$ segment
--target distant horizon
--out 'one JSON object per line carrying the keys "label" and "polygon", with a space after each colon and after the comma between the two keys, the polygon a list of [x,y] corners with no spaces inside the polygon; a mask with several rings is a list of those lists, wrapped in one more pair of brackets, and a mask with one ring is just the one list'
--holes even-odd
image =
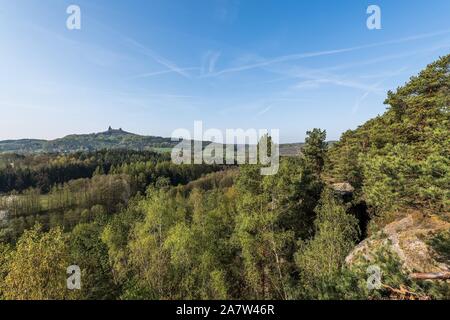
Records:
{"label": "distant horizon", "polygon": [[[142,134],[127,130],[121,127],[117,128],[112,127],[108,127],[107,130],[84,133],[73,133],[67,134],[63,136],[58,137],[49,139],[41,138],[33,138],[33,137],[13,139],[0,139],[0,142],[11,141],[29,140],[48,141],[52,141],[74,135],[80,136],[83,135],[88,135],[106,133],[108,132],[110,128],[114,131],[122,131],[125,133],[141,136],[146,137],[153,137],[172,138],[169,136],[165,136],[150,134]],[[279,143],[284,144],[301,144],[306,142],[304,141],[282,142],[282,141]],[[327,142],[333,142],[339,140],[337,139],[327,139]]]}
{"label": "distant horizon", "polygon": [[[0,142],[8,141],[29,140],[34,140],[51,141],[73,135],[86,135],[103,133],[108,130],[102,130],[100,129],[96,131],[82,132],[72,132],[53,137],[22,137],[20,136],[16,138],[6,138],[4,139],[0,137]],[[143,133],[128,129],[122,127],[121,129],[125,132],[141,136],[148,136],[157,137],[170,138],[170,135],[165,135],[150,133]],[[295,140],[289,141],[284,141],[280,138],[280,143],[284,144],[297,143],[304,143],[304,139]],[[327,136],[327,141],[339,141],[340,136],[335,139],[331,139]],[[112,130],[118,130],[121,128],[117,127],[117,128],[113,127]],[[308,128],[305,132],[311,130],[315,128]],[[356,127],[348,129],[348,130],[352,130],[356,129]],[[247,129],[245,128],[232,128],[235,129]],[[325,130],[327,128],[319,128]],[[186,127],[187,130],[191,128]]]}
{"label": "distant horizon", "polygon": [[[55,2],[50,0],[13,2],[0,0],[0,67],[3,71],[0,75],[0,140],[35,139],[51,140],[69,135],[98,132],[109,126],[126,128],[130,131],[142,135],[169,137],[174,130],[181,128],[192,129],[194,121],[201,120],[207,128],[228,129],[279,129],[281,143],[304,141],[306,131],[316,128],[327,130],[327,140],[337,140],[345,130],[353,129],[385,111],[384,101],[388,90],[394,90],[441,56],[450,52],[450,1],[434,0],[432,6],[423,1],[360,1],[332,2],[324,0],[312,1],[284,1],[281,7],[277,1],[201,0],[195,2],[154,0],[100,2],[84,0]],[[379,29],[368,29],[368,6],[379,5],[381,23]],[[79,29],[67,28],[69,5],[77,5],[81,13]]]}

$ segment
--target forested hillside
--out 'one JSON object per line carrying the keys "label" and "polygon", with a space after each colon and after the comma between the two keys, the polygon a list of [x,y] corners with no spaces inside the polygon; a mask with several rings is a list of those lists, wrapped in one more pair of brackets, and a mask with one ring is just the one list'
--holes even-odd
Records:
{"label": "forested hillside", "polygon": [[98,133],[74,135],[70,135],[63,138],[52,140],[35,140],[31,139],[13,140],[0,141],[0,153],[4,152],[13,153],[42,153],[49,152],[53,153],[58,152],[66,153],[82,151],[95,151],[109,149],[147,150],[165,150],[176,145],[176,142],[172,142],[171,138],[167,138],[152,136],[143,136],[127,132],[121,129],[113,129],[110,127],[107,131]]}
{"label": "forested hillside", "polygon": [[[89,152],[111,150],[150,151],[160,152],[161,153],[168,152],[180,142],[174,141],[170,138],[164,137],[138,135],[119,129],[113,129],[110,127],[107,131],[98,133],[86,134],[75,134],[53,140],[22,139],[20,140],[8,140],[0,141],[0,154],[10,153],[25,154],[65,153],[66,154],[80,152]],[[302,147],[303,143],[280,144],[280,154],[287,156],[294,156],[298,154]],[[210,141],[203,141],[203,147],[211,143]],[[239,149],[246,146],[235,146]]]}
{"label": "forested hillside", "polygon": [[433,213],[444,213],[449,211],[450,175],[450,70],[449,72],[450,56],[445,56],[429,66],[405,85],[394,92],[389,92],[385,102],[389,107],[384,114],[369,121],[354,131],[347,131],[336,145],[330,151],[328,173],[334,180],[350,182],[357,190],[363,200],[377,213],[383,214],[408,208],[413,208]]}
{"label": "forested hillside", "polygon": [[[3,197],[0,219],[0,299],[450,299],[450,284],[446,277],[435,280],[421,280],[411,274],[425,271],[431,264],[423,264],[423,270],[405,267],[405,260],[391,240],[404,241],[394,235],[419,229],[420,234],[413,244],[426,245],[427,252],[439,268],[450,268],[450,219],[449,215],[450,155],[449,115],[450,97],[450,56],[444,56],[403,86],[388,94],[386,112],[355,130],[344,133],[339,142],[329,146],[324,129],[309,130],[301,153],[294,157],[281,157],[279,172],[272,176],[261,176],[261,164],[236,166],[174,165],[164,155],[148,152],[99,152],[60,156],[56,155],[27,156],[9,155],[0,174]],[[79,265],[82,271],[82,289],[74,292],[66,289],[66,268],[70,265]],[[381,285],[374,290],[367,285],[368,267],[376,265],[382,270]],[[420,253],[421,247],[416,246],[416,252],[406,252],[407,257]],[[383,242],[384,233],[382,229],[394,236]],[[344,191],[335,184],[348,186]]]}

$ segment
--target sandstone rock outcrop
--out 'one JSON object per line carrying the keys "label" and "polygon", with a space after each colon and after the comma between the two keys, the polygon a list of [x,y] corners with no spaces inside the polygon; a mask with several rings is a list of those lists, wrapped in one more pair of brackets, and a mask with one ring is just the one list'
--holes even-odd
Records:
{"label": "sandstone rock outcrop", "polygon": [[450,230],[450,223],[436,215],[429,216],[425,216],[419,213],[412,213],[402,218],[387,225],[383,229],[372,236],[364,240],[352,250],[352,251],[346,258],[346,263],[350,265],[357,262],[361,258],[370,261],[374,259],[372,255],[379,247],[388,246],[393,252],[397,254],[406,272],[425,273],[440,273],[445,274],[450,272],[450,266],[448,261],[444,262],[438,258],[437,254],[428,243],[431,238],[442,231]]}

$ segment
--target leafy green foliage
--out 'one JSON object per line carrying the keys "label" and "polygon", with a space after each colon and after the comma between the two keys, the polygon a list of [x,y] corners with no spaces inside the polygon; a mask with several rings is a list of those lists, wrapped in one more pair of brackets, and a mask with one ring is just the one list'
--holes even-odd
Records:
{"label": "leafy green foliage", "polygon": [[330,160],[327,167],[334,179],[348,181],[362,191],[362,197],[376,212],[381,213],[407,207],[412,207],[441,212],[448,211],[449,206],[450,164],[450,138],[449,133],[450,121],[450,54],[431,64],[417,76],[411,78],[409,82],[395,92],[389,92],[386,101],[390,106],[385,114],[369,121],[354,131],[346,132],[330,151]]}
{"label": "leafy green foliage", "polygon": [[[336,278],[335,277],[328,287],[334,298],[339,299],[393,299],[410,300],[449,299],[450,295],[450,285],[444,281],[433,282],[427,281],[413,281],[403,267],[397,254],[393,252],[386,246],[382,246],[372,253],[373,259],[369,260],[363,259],[349,267],[345,266]],[[371,273],[367,271],[370,266],[375,266],[379,268],[381,272],[380,277],[380,288],[370,289],[367,284]]]}
{"label": "leafy green foliage", "polygon": [[[372,214],[372,224],[384,225],[396,211],[411,209],[447,215],[449,203],[449,117],[450,55],[430,65],[396,92],[389,92],[386,103],[390,105],[385,114],[369,121],[358,129],[344,133],[340,141],[328,149],[325,130],[315,129],[308,132],[306,142],[299,157],[282,158],[277,175],[261,176],[261,164],[233,167],[210,165],[174,165],[167,156],[148,151],[123,150],[31,155],[5,154],[0,156],[0,191],[8,194],[0,202],[0,299],[303,299],[448,299],[450,295],[449,283],[411,280],[398,257],[385,246],[349,265],[344,260],[359,239],[358,213],[355,203],[365,210],[367,204]],[[6,145],[25,145],[28,149],[85,150],[121,145],[129,148],[146,149],[150,142],[142,137],[111,129],[104,133],[82,136],[70,136],[55,142],[29,141],[0,143],[0,151]],[[441,263],[449,263],[449,236],[447,229],[428,242]],[[354,201],[343,203],[340,195],[325,186],[328,181],[349,181],[356,189]],[[73,264],[80,265],[82,272],[82,290],[73,292],[66,291],[66,267]],[[381,288],[369,291],[367,267],[377,265],[382,271]],[[164,149],[166,140],[152,141]],[[270,137],[266,137],[269,144],[269,153],[273,151]]]}
{"label": "leafy green foliage", "polygon": [[302,153],[307,162],[309,163],[317,174],[319,174],[322,172],[325,162],[328,145],[326,141],[326,131],[315,128],[311,131],[307,131],[307,136],[305,140],[305,145],[302,150]]}
{"label": "leafy green foliage", "polygon": [[167,154],[160,154],[150,151],[114,150],[103,150],[94,152],[79,152],[68,154],[58,154],[54,153],[46,154],[31,154],[27,155],[11,154],[0,154],[0,175],[0,193],[7,193],[13,191],[20,192],[32,188],[40,189],[44,193],[50,191],[53,186],[65,183],[71,180],[85,178],[90,178],[95,174],[101,172],[107,174],[118,166],[143,161],[154,164],[158,162],[170,161],[170,156]]}
{"label": "leafy green foliage", "polygon": [[47,233],[42,233],[38,225],[33,229],[25,232],[19,241],[8,262],[8,273],[5,278],[4,283],[3,294],[6,299],[28,300],[65,299],[71,296],[66,287],[66,269],[71,263],[66,238],[60,229],[54,229]]}
{"label": "leafy green foliage", "polygon": [[103,229],[101,224],[97,222],[92,223],[78,224],[69,235],[70,251],[72,264],[79,266],[82,272],[81,276],[82,282],[81,292],[78,294],[84,299],[113,299],[117,294],[117,289],[113,282],[113,278],[109,262],[107,247],[101,240],[100,235]]}
{"label": "leafy green foliage", "polygon": [[439,256],[438,260],[439,260],[444,263],[450,263],[450,230],[448,230],[440,233],[435,236],[430,240],[430,244],[431,246]]}
{"label": "leafy green foliage", "polygon": [[312,239],[300,241],[298,251],[295,258],[301,277],[301,282],[303,285],[303,292],[299,293],[300,296],[327,299],[334,298],[328,295],[330,279],[335,279],[339,274],[344,262],[346,256],[354,246],[358,237],[358,222],[355,217],[349,215],[330,190],[327,189],[323,192],[322,197],[316,210],[317,216],[315,223],[315,234]]}

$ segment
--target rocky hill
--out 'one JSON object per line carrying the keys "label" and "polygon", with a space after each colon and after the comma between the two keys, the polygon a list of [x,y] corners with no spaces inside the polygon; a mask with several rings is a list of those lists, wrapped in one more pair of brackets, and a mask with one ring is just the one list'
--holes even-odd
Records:
{"label": "rocky hill", "polygon": [[[90,151],[114,149],[143,150],[147,150],[168,151],[178,143],[171,140],[171,138],[155,136],[145,136],[132,133],[119,129],[110,128],[106,131],[98,133],[84,134],[74,134],[53,140],[25,139],[0,141],[0,153],[70,153],[80,151]],[[298,156],[304,143],[280,144],[280,154],[283,156]],[[210,142],[205,142],[206,146]]]}
{"label": "rocky hill", "polygon": [[170,148],[176,144],[170,138],[166,138],[154,136],[144,136],[135,134],[119,129],[112,129],[111,127],[106,131],[98,133],[84,134],[77,134],[69,135],[65,137],[53,140],[35,140],[31,139],[13,140],[0,141],[0,152],[29,153],[56,152],[65,152],[88,151],[107,149],[120,149],[143,150],[149,150],[157,148]]}

